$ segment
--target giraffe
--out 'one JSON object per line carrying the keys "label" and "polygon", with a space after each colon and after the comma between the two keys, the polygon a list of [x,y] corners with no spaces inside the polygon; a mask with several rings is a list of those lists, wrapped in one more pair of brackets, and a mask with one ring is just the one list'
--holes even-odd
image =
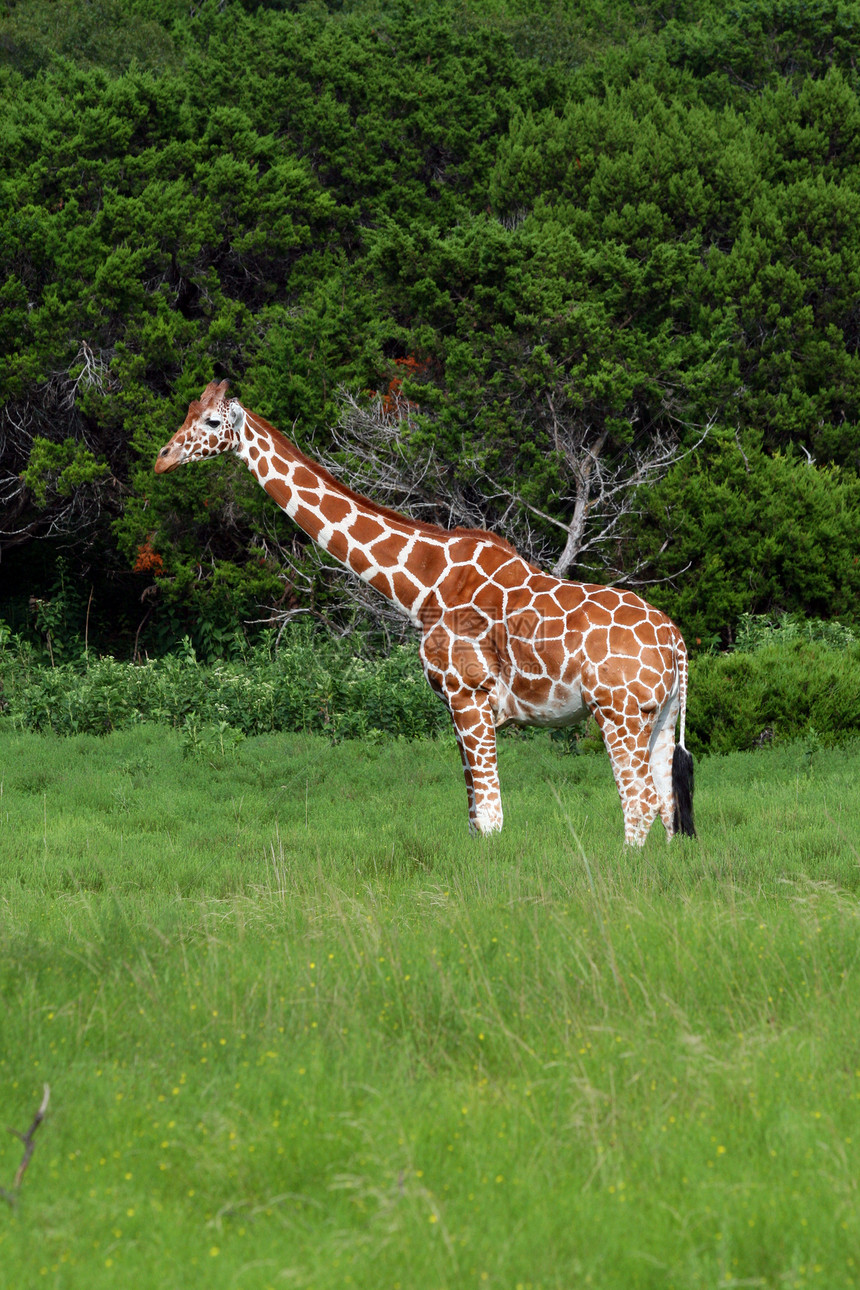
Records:
{"label": "giraffe", "polygon": [[629,590],[567,581],[545,574],[522,558],[505,539],[483,530],[447,529],[409,518],[352,491],[262,418],[228,395],[228,381],[210,382],[189,408],[184,423],[157,455],[154,471],[162,475],[183,464],[233,452],[248,466],[266,492],[311,539],[394,603],[421,633],[420,656],[425,676],[451,715],[464,770],[471,833],[487,835],[503,828],[496,750],[496,730],[508,724],[562,727],[593,713],[607,748],[622,807],[627,844],[641,846],[658,814],[669,839],[677,832],[695,837],[692,807],[693,761],[683,742],[689,665],[682,634],[668,617]]}

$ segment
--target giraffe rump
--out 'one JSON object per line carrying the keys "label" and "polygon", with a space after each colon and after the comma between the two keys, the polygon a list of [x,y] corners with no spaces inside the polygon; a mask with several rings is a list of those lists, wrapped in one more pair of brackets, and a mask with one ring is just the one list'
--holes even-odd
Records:
{"label": "giraffe rump", "polygon": [[672,784],[675,802],[674,815],[674,832],[691,837],[696,837],[693,814],[694,768],[692,755],[679,743],[675,745],[672,761]]}

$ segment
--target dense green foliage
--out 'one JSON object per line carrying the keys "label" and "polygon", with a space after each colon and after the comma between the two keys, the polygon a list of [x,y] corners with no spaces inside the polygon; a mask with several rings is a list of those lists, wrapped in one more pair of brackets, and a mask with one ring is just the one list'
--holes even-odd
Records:
{"label": "dense green foliage", "polygon": [[[246,650],[243,658],[209,664],[198,659],[188,640],[182,652],[135,665],[107,657],[90,660],[83,656],[51,664],[37,662],[31,648],[6,636],[0,655],[5,688],[0,695],[0,710],[13,728],[64,735],[103,734],[153,721],[180,729],[188,751],[203,750],[222,761],[248,736],[279,732],[323,733],[333,742],[357,738],[370,745],[384,738],[453,737],[448,713],[424,680],[415,644],[398,645],[384,659],[358,657],[354,643],[301,628],[294,628],[275,650],[272,640]],[[837,624],[786,619],[780,624],[747,617],[741,623],[737,650],[727,653],[698,652],[691,660],[686,742],[696,754],[745,750],[805,738],[810,748],[850,742],[860,736],[860,639]],[[560,749],[574,753],[602,752],[603,745],[594,722],[555,732],[550,737]],[[534,730],[503,731],[503,739],[547,738]]]}
{"label": "dense green foliage", "polygon": [[0,489],[4,582],[0,611],[18,630],[35,627],[32,604],[56,599],[58,553],[65,549],[80,588],[73,629],[122,652],[175,646],[185,634],[207,655],[212,635],[298,604],[336,613],[339,596],[301,554],[287,573],[265,540],[273,528],[291,545],[290,525],[239,465],[224,461],[155,481],[151,461],[202,386],[215,374],[310,449],[327,446],[341,384],[360,396],[400,381],[414,413],[405,451],[438,465],[440,519],[447,488],[492,525],[507,511],[550,560],[558,555],[582,464],[598,444],[602,469],[623,481],[636,454],[670,441],[685,455],[662,483],[646,485],[609,540],[584,550],[570,574],[592,578],[620,569],[658,581],[654,595],[689,635],[729,640],[740,614],[791,611],[855,620],[860,586],[858,295],[860,291],[860,107],[856,61],[858,2],[770,0],[673,6],[508,0],[184,5],[172,0],[10,3],[0,21],[0,353]]}
{"label": "dense green foliage", "polygon": [[209,665],[199,662],[188,641],[184,651],[136,666],[107,657],[88,663],[82,659],[46,668],[6,652],[6,713],[20,728],[64,734],[104,733],[148,721],[181,727],[192,740],[196,731],[221,727],[247,735],[281,731],[327,733],[332,739],[359,738],[372,741],[385,734],[410,738],[435,735],[450,726],[449,714],[430,689],[421,670],[415,646],[397,646],[388,657],[373,661],[357,658],[351,644],[298,629],[276,652],[266,643],[247,652],[246,659]]}
{"label": "dense green foliage", "polygon": [[[659,830],[640,855],[626,851],[608,762],[560,757],[551,747],[506,742],[500,753],[509,806],[505,834],[468,840],[454,747],[388,741],[376,748],[304,736],[250,738],[227,765],[185,755],[178,734],[149,726],[102,738],[0,733],[0,987],[3,1123],[24,1131],[49,1084],[52,1098],[13,1210],[0,1203],[0,1264],[8,1285],[101,1290],[117,1286],[332,1290],[367,1288],[689,1290],[737,1285],[855,1288],[860,1255],[858,1102],[860,1091],[857,859],[844,839],[860,837],[857,751],[782,750],[705,759],[699,770],[698,842],[667,847]],[[11,1189],[23,1144],[0,1134],[0,1187]]]}

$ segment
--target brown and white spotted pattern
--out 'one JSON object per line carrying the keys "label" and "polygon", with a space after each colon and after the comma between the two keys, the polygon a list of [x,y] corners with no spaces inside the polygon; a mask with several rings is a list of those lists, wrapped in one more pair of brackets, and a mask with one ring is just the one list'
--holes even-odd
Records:
{"label": "brown and white spotted pattern", "polygon": [[445,529],[411,520],[349,490],[260,417],[227,397],[227,382],[210,383],[189,409],[185,422],[156,458],[155,473],[165,473],[184,463],[232,451],[242,459],[276,503],[318,544],[396,604],[421,632],[421,656],[426,677],[451,713],[464,767],[471,831],[482,834],[500,830],[503,818],[497,767],[495,730],[509,722],[559,728],[593,712],[606,743],[623,808],[626,842],[641,845],[658,813],[670,838],[676,828],[676,793],[672,775],[676,723],[680,714],[679,746],[683,749],[688,668],[685,645],[675,624],[632,592],[561,580],[539,572],[501,538],[479,530]]}

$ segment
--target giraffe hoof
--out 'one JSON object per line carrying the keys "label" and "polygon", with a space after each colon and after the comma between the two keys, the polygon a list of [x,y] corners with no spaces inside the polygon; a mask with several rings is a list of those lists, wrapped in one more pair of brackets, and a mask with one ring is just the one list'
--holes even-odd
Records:
{"label": "giraffe hoof", "polygon": [[502,818],[497,815],[486,814],[488,815],[478,815],[475,820],[470,822],[470,831],[473,836],[482,836],[502,831],[503,822]]}

